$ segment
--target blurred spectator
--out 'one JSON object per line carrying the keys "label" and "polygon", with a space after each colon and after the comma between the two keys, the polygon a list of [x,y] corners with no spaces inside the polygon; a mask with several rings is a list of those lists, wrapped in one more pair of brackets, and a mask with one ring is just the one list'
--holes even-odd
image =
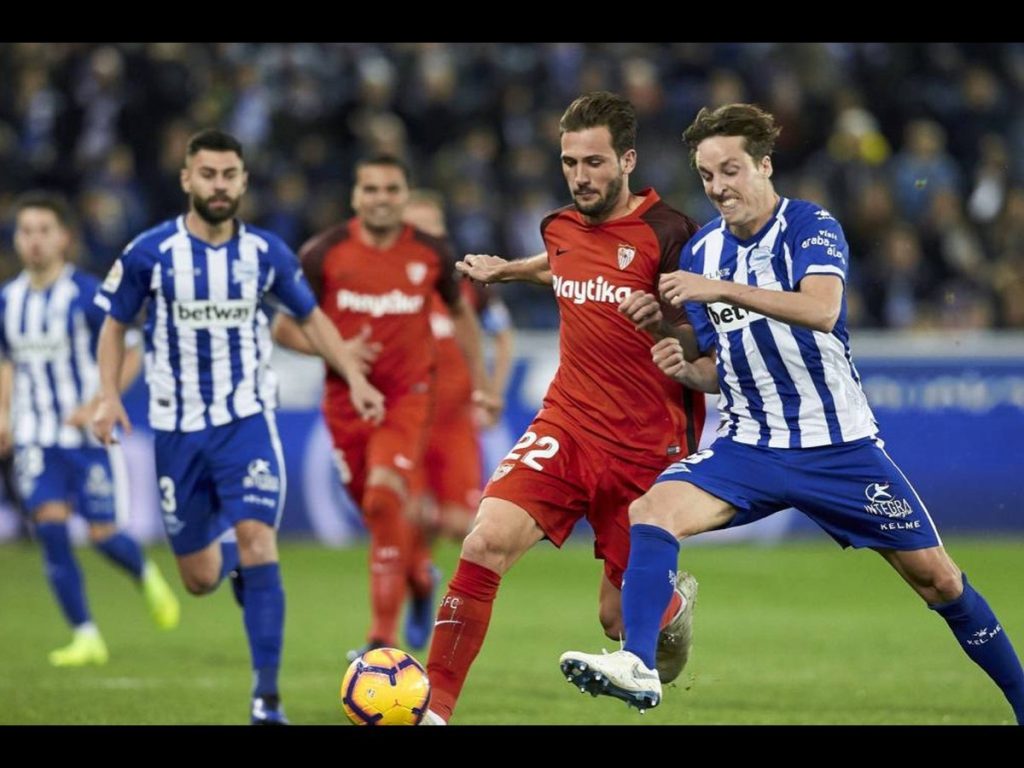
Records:
{"label": "blurred spectator", "polygon": [[976,168],[972,187],[968,199],[968,210],[972,220],[983,225],[992,223],[1004,204],[1010,181],[1010,159],[1006,143],[1002,137],[995,133],[988,133],[980,139],[980,159]]}
{"label": "blurred spectator", "polygon": [[[656,186],[664,198],[702,218],[713,216],[678,137],[700,106],[752,100],[775,112],[783,128],[773,160],[781,193],[820,201],[846,222],[853,256],[849,289],[851,321],[906,328],[985,324],[1024,328],[1024,47],[1018,44],[776,43],[487,43],[1,43],[0,53],[0,221],[13,194],[38,185],[62,190],[73,201],[83,223],[83,266],[103,271],[131,233],[183,209],[178,173],[186,136],[203,127],[222,126],[243,138],[251,175],[245,215],[270,226],[295,245],[346,211],[353,163],[381,150],[409,160],[418,184],[438,188],[451,203],[453,235],[464,251],[532,253],[540,220],[563,192],[551,150],[558,145],[558,118],[565,102],[583,90],[612,89],[632,99],[642,117],[637,149],[644,158],[638,186]],[[546,295],[528,289],[506,295],[510,309],[524,328],[555,323]],[[9,238],[0,238],[0,272],[12,270]]]}
{"label": "blurred spectator", "polygon": [[1005,208],[997,220],[993,244],[997,256],[993,272],[993,286],[996,293],[1000,324],[1006,327],[1024,329],[1024,189],[1017,187],[1010,191]]}
{"label": "blurred spectator", "polygon": [[903,149],[893,158],[892,174],[895,196],[902,214],[914,222],[920,221],[928,210],[932,198],[937,192],[947,189],[959,195],[961,173],[954,160],[946,151],[946,131],[933,120],[913,120],[905,129]]}
{"label": "blurred spectator", "polygon": [[933,286],[933,278],[923,261],[923,253],[915,229],[904,223],[897,223],[884,233],[879,247],[870,255],[870,277],[865,292],[867,309],[887,327],[898,329],[909,329],[929,323],[931,319],[921,306]]}

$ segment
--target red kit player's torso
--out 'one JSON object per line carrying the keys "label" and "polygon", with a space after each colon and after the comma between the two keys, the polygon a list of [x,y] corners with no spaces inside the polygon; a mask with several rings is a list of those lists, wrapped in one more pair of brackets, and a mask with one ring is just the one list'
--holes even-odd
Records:
{"label": "red kit player's torso", "polygon": [[[353,219],[316,237],[304,246],[300,255],[307,278],[318,294],[320,306],[345,338],[355,336],[367,325],[371,330],[370,341],[381,343],[381,350],[368,379],[386,396],[397,397],[409,392],[426,392],[429,386],[435,359],[435,345],[429,318],[432,295],[437,291],[451,304],[457,299],[457,289],[452,272],[451,253],[446,243],[406,225],[395,244],[383,250],[364,244],[358,236],[358,221]],[[343,380],[331,371],[327,380],[327,400],[332,403],[335,397],[347,402],[347,388]]]}
{"label": "red kit player's torso", "polygon": [[657,294],[658,274],[676,269],[681,247],[697,228],[690,219],[661,202],[654,190],[644,190],[641,206],[626,216],[594,226],[586,225],[573,207],[564,208],[546,217],[541,227],[554,280],[554,289],[560,312],[560,364],[544,400],[542,416],[576,433],[605,442],[619,450],[630,449],[672,458],[695,451],[704,417],[703,397],[667,379],[651,360],[652,337],[639,331],[617,310],[620,303],[633,289]]}

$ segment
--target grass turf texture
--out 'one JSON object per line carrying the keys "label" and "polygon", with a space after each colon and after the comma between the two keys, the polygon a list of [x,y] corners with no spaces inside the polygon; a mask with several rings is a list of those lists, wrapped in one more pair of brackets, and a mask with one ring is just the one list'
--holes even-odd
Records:
{"label": "grass turf texture", "polygon": [[[612,698],[590,699],[567,685],[556,664],[561,651],[615,649],[618,643],[603,638],[596,616],[600,566],[585,543],[572,543],[560,552],[543,543],[516,565],[501,587],[487,640],[464,689],[455,720],[464,724],[909,724],[1011,723],[1011,712],[1000,692],[960,649],[945,625],[873,552],[843,552],[824,540],[770,546],[683,546],[680,564],[700,579],[694,650],[680,681],[665,690],[664,704],[642,716]],[[195,599],[173,582],[184,606],[179,629],[163,633],[152,624],[141,597],[128,580],[87,548],[78,548],[94,615],[112,654],[107,666],[59,670],[48,666],[45,653],[71,639],[45,582],[38,548],[25,542],[0,547],[0,724],[246,724],[251,673],[240,614],[226,585],[209,597]],[[288,718],[296,724],[340,724],[346,722],[337,699],[346,649],[360,645],[368,622],[366,552],[363,546],[340,550],[293,542],[281,546],[288,608],[281,687]],[[1024,540],[985,541],[964,539],[946,542],[950,552],[993,606],[1019,651],[1024,647]],[[445,544],[437,554],[447,582],[457,559],[457,548]],[[151,552],[169,577],[176,576],[170,552],[160,547]],[[413,653],[425,664],[425,650]]]}

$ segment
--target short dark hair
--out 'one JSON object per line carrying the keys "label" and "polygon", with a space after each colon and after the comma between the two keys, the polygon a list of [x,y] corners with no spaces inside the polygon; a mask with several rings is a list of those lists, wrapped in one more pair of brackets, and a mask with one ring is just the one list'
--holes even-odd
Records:
{"label": "short dark hair", "polygon": [[776,140],[781,132],[781,127],[776,126],[774,116],[761,108],[752,104],[735,103],[722,106],[712,110],[706,107],[701,109],[692,123],[683,134],[683,140],[689,148],[690,162],[695,166],[695,156],[698,145],[704,140],[713,136],[737,136],[745,138],[744,149],[756,162],[771,154]]}
{"label": "short dark hair", "polygon": [[608,128],[616,155],[620,157],[628,150],[635,148],[637,133],[637,121],[635,108],[628,100],[621,96],[607,91],[594,91],[580,96],[571,103],[564,113],[559,123],[560,135],[569,132],[576,132],[595,127],[604,126]]}
{"label": "short dark hair", "polygon": [[191,136],[187,142],[186,158],[192,157],[202,150],[225,152],[235,152],[239,158],[244,160],[242,145],[234,136],[218,129],[205,129]]}
{"label": "short dark hair", "polygon": [[41,190],[32,190],[19,195],[15,200],[13,205],[15,220],[22,211],[29,209],[43,209],[51,211],[55,216],[62,227],[69,230],[74,224],[70,206],[65,198],[58,193]]}
{"label": "short dark hair", "polygon": [[407,184],[411,186],[411,175],[409,167],[402,159],[395,155],[386,153],[380,153],[358,160],[355,167],[354,172],[357,175],[362,168],[370,166],[385,166],[399,169],[402,173]]}

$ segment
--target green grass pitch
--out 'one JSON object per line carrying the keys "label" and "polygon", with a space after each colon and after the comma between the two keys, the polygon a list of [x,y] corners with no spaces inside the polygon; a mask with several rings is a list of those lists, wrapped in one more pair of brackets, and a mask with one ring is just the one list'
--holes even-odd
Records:
{"label": "green grass pitch", "polygon": [[[600,566],[586,543],[572,543],[560,552],[543,543],[525,557],[503,581],[488,638],[465,687],[455,719],[464,724],[922,724],[1011,723],[1011,711],[999,691],[963,653],[940,618],[928,610],[879,557],[867,551],[843,552],[823,539],[766,547],[751,545],[705,546],[684,544],[680,563],[700,580],[694,651],[680,681],[665,690],[664,704],[642,716],[615,699],[584,696],[564,682],[556,661],[565,649],[596,651],[618,645],[604,638],[595,616]],[[142,600],[128,580],[87,548],[78,549],[94,616],[110,648],[111,660],[104,668],[52,669],[45,653],[71,638],[45,583],[39,553],[33,544],[0,545],[0,724],[245,724],[250,676],[240,614],[226,586],[202,600],[184,594],[166,548],[151,550],[183,600],[182,626],[163,633],[151,623]],[[368,620],[365,546],[339,550],[294,541],[281,547],[288,603],[281,687],[286,710],[293,724],[341,724],[346,721],[337,700],[346,649],[360,645]],[[1024,644],[1024,541],[1010,538],[999,541],[951,540],[947,548],[991,604],[1020,651]],[[457,558],[457,547],[441,546],[437,560],[449,578]]]}

